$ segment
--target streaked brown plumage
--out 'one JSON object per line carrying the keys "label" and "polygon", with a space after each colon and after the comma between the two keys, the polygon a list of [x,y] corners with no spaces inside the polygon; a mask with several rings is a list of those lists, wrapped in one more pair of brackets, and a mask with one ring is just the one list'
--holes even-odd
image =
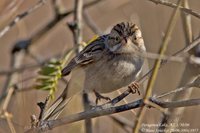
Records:
{"label": "streaked brown plumage", "polygon": [[[81,85],[83,91],[88,93],[94,91],[100,93],[106,93],[114,91],[128,85],[135,80],[141,70],[144,60],[135,53],[138,52],[145,52],[145,48],[144,43],[141,32],[138,27],[130,22],[123,22],[114,26],[109,34],[101,36],[92,42],[87,46],[71,60],[68,64],[62,71],[62,75],[66,77],[71,71],[73,76],[73,71],[78,71],[79,74],[81,69],[84,73],[84,78]],[[59,115],[54,112],[61,112],[65,105],[68,98],[82,90],[79,89],[75,91],[73,91],[67,93],[64,91],[63,93],[50,108],[45,114],[44,119],[53,119]],[[71,87],[74,90],[73,85],[72,79],[68,87],[69,91]]]}

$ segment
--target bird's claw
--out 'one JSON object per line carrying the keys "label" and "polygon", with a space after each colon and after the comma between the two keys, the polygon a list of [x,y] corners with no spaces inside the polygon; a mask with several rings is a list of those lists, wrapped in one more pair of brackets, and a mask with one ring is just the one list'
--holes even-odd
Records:
{"label": "bird's claw", "polygon": [[109,101],[110,101],[112,100],[108,97],[103,96],[97,92],[95,91],[94,91],[96,98],[96,106],[98,104],[98,100],[99,101],[102,99]]}
{"label": "bird's claw", "polygon": [[135,94],[137,92],[139,96],[140,94],[139,87],[140,89],[140,87],[138,83],[136,82],[134,82],[132,83],[127,87],[131,89],[131,93]]}

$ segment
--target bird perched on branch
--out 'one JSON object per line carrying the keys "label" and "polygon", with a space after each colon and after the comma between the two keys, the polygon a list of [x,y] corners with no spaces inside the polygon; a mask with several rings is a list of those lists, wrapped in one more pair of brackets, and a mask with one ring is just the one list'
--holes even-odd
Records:
{"label": "bird perched on branch", "polygon": [[144,59],[135,53],[139,52],[143,52],[142,53],[146,51],[141,31],[136,24],[129,22],[123,22],[114,26],[109,34],[104,35],[100,36],[89,44],[79,53],[74,57],[62,71],[62,76],[68,75],[72,72],[73,77],[73,70],[80,74],[79,70],[82,70],[84,79],[81,82],[80,80],[82,89],[78,90],[72,87],[74,80],[70,80],[70,81],[67,87],[63,92],[59,98],[54,102],[44,115],[44,119],[54,118],[57,117],[66,104],[69,98],[77,93],[77,92],[82,91],[87,93],[90,92],[94,92],[97,98],[96,102],[101,99],[109,100],[109,98],[101,95],[100,93],[108,93],[116,90],[128,85],[134,81],[140,73],[144,60]]}

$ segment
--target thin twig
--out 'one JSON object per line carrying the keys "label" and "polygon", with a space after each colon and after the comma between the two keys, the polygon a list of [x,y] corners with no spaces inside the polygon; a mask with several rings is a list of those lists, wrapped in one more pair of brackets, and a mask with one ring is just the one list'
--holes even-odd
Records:
{"label": "thin twig", "polygon": [[[89,8],[99,3],[99,2],[106,1],[104,0],[94,0],[92,1],[87,3],[83,5],[83,9]],[[62,16],[66,16],[70,14],[74,13],[74,9],[72,9],[62,14]]]}
{"label": "thin twig", "polygon": [[16,16],[14,20],[9,23],[8,26],[4,27],[0,32],[0,38],[6,34],[14,25],[16,25],[17,22],[24,18],[28,15],[33,12],[40,7],[45,4],[46,0],[39,0],[41,1],[37,1],[39,2],[34,5],[34,6],[23,13]]}
{"label": "thin twig", "polygon": [[7,16],[12,17],[13,17],[13,16],[17,10],[22,4],[24,1],[25,0],[15,0],[14,2],[14,0],[8,4],[5,8],[5,10],[1,11],[0,16],[0,20],[6,20],[4,19],[9,17]]}
{"label": "thin twig", "polygon": [[[124,111],[136,108],[138,108],[144,105],[143,99],[141,99],[130,103],[119,106],[114,107],[111,105],[104,105],[98,106],[88,111],[83,112],[65,117],[64,117],[60,119],[51,121],[47,121],[35,129],[31,129],[26,132],[42,131],[40,130],[45,131],[64,124],[67,124],[82,120],[89,118],[92,118],[107,115]],[[178,107],[191,106],[200,105],[200,99],[196,99],[181,101],[174,102],[176,101],[171,102],[164,102],[160,101],[153,96],[149,98],[151,102],[160,106],[163,108],[173,108]],[[191,85],[191,87],[195,86],[196,87],[200,87],[200,78],[199,76],[193,81],[193,85]],[[166,94],[161,94],[163,95],[157,96],[160,97]],[[165,93],[168,94],[169,92]],[[187,84],[186,86],[188,86]]]}
{"label": "thin twig", "polygon": [[156,101],[152,101],[156,104],[157,104],[163,108],[174,108],[183,107],[187,107],[191,106],[200,105],[200,99],[190,99],[188,100],[184,100],[180,101],[182,100],[178,101],[165,102],[161,102],[154,100]]}
{"label": "thin twig", "polygon": [[[82,40],[82,24],[83,26],[82,22],[82,18],[83,6],[83,0],[75,0],[74,15],[74,22],[75,26],[73,30],[74,36],[74,46],[77,47],[81,44]],[[77,52],[79,52],[78,50]]]}
{"label": "thin twig", "polygon": [[[147,0],[150,1],[156,4],[161,4],[169,7],[176,8],[177,8],[178,5],[174,3],[168,2],[170,1],[162,0]],[[179,5],[180,10],[184,12],[192,15],[200,19],[200,14],[190,9],[180,6]]]}
{"label": "thin twig", "polygon": [[[193,38],[191,19],[191,15],[187,13],[183,12],[181,14],[183,25],[184,35],[186,39],[186,43],[187,45],[192,42]],[[188,0],[184,0],[183,3],[183,7],[188,8],[189,10],[189,5]]]}
{"label": "thin twig", "polygon": [[[21,51],[17,53],[13,53],[11,56],[11,60],[10,65],[11,69],[16,68],[20,66],[24,57],[25,53],[24,51]],[[8,74],[7,77],[6,81],[2,90],[1,93],[0,97],[4,96],[2,95],[5,94],[10,85],[11,85],[16,82],[17,82],[17,74],[10,73],[12,74]]]}
{"label": "thin twig", "polygon": [[88,14],[87,10],[84,10],[83,13],[83,18],[85,22],[95,34],[100,35],[102,34],[102,31],[101,30],[92,19],[90,15]]}
{"label": "thin twig", "polygon": [[189,83],[184,86],[171,91],[167,93],[164,93],[158,96],[152,96],[156,99],[162,98],[168,96],[172,94],[176,94],[182,91],[184,91],[192,87],[199,87],[200,89],[200,76],[198,76],[194,79],[195,80],[191,82],[193,83]]}
{"label": "thin twig", "polygon": [[[132,112],[135,117],[136,115],[136,114],[135,110],[131,110],[131,112]],[[117,90],[118,94],[121,95],[123,93],[119,90]],[[127,105],[128,101],[124,98],[123,99],[124,103],[126,103]]]}
{"label": "thin twig", "polygon": [[[83,99],[84,111],[87,111],[91,109],[90,102],[88,96],[88,94],[84,93],[83,95]],[[92,133],[92,120],[90,119],[85,119],[85,129],[86,131],[84,132],[88,133]]]}
{"label": "thin twig", "polygon": [[50,96],[51,95],[47,96],[47,97],[44,103],[42,102],[37,103],[37,104],[40,108],[40,110],[39,121],[43,119],[44,112],[46,111],[46,107],[47,108],[50,101],[49,102]]}
{"label": "thin twig", "polygon": [[42,64],[37,64],[39,63],[35,64],[36,63],[32,64],[31,64],[20,67],[15,68],[8,70],[4,70],[0,71],[0,75],[6,75],[14,73],[19,73],[25,71],[29,69],[36,68],[42,66]]}
{"label": "thin twig", "polygon": [[[91,110],[84,112],[79,113],[61,118],[56,120],[50,120],[43,123],[44,124],[39,127],[34,129],[27,130],[26,133],[36,132],[41,131],[46,131],[62,125],[72,123],[78,121],[84,120],[89,118],[93,118],[101,116],[103,116],[116,113],[123,112],[131,109],[138,108],[144,105],[143,99],[141,99],[127,104],[114,107],[102,108],[95,108]],[[180,101],[172,102],[162,102],[154,99],[153,101],[151,98],[150,98],[153,103],[157,104],[163,108],[175,108],[182,107],[200,105],[200,99],[193,99]]]}
{"label": "thin twig", "polygon": [[[191,82],[193,82],[195,76],[198,75],[197,69],[193,69],[196,67],[190,64],[186,64],[186,66],[184,72],[180,81],[179,86],[182,86],[183,84],[187,84]],[[185,14],[182,14],[183,27],[185,35],[186,40],[186,44],[190,43],[192,40],[193,35],[192,34],[191,16],[192,15],[188,14],[184,13]],[[170,120],[174,119],[174,116],[178,116],[176,114],[180,115],[181,117],[184,112],[185,108],[181,108],[177,109],[169,109],[168,112],[170,112],[170,115],[164,114],[164,115],[161,121],[162,122],[164,122],[160,124],[162,125],[166,125]],[[172,97],[172,101],[176,101],[180,99],[189,99],[191,96],[193,89],[186,89],[188,90],[178,93],[174,93],[176,94]],[[175,127],[173,125],[169,127],[164,126],[158,127],[162,130],[164,130],[166,128],[170,130],[171,129]],[[183,3],[183,5],[185,8],[189,8],[189,5],[187,0],[184,0]],[[173,122],[177,124],[179,123],[179,119],[174,120]],[[192,54],[194,54],[194,50],[193,50],[189,52]]]}
{"label": "thin twig", "polygon": [[[75,26],[72,30],[74,38],[74,47],[78,47],[81,44],[82,40],[82,28],[83,24],[82,20],[83,10],[83,0],[75,0],[74,13],[74,22]],[[88,94],[84,93],[83,96],[83,100],[84,110],[86,111],[90,109],[90,105],[88,97]],[[85,119],[85,127],[86,133],[92,133],[92,123],[91,119]],[[77,50],[76,53],[80,52],[81,49],[79,48],[80,49],[75,49]]]}
{"label": "thin twig", "polygon": [[[178,1],[178,5],[177,7],[174,11],[172,16],[169,22],[169,24],[167,28],[166,34],[163,40],[163,42],[160,49],[159,54],[162,56],[165,52],[167,49],[170,38],[171,35],[175,26],[178,16],[179,6],[180,6],[182,1],[180,0]],[[146,92],[144,96],[144,103],[146,100],[147,102],[149,98],[152,94],[152,90],[156,80],[160,66],[161,66],[162,61],[163,60],[159,59],[157,60],[156,60],[153,71],[147,86]],[[143,106],[142,106],[138,113],[138,119],[135,120],[135,124],[133,130],[134,133],[138,133],[140,129],[140,126],[146,110],[144,109],[147,109]]]}
{"label": "thin twig", "polygon": [[11,99],[11,95],[12,96],[14,91],[14,87],[11,87],[8,91],[8,93],[4,102],[2,109],[4,111],[6,111],[9,103]]}
{"label": "thin twig", "polygon": [[44,64],[43,58],[42,60],[41,57],[39,57],[29,50],[27,51],[27,55],[33,59],[39,64]]}
{"label": "thin twig", "polygon": [[[6,120],[10,129],[11,133],[16,133],[16,131],[10,117],[8,116],[6,116]],[[8,113],[8,115],[9,115],[9,114]]]}
{"label": "thin twig", "polygon": [[[30,77],[30,78],[19,81],[15,81],[16,74],[18,74],[15,72],[22,72],[28,69],[34,68],[42,66],[47,62],[54,57],[55,58],[61,55],[59,54],[60,55],[56,55],[50,58],[48,58],[44,60],[39,63],[37,61],[37,64],[31,64],[26,66],[20,67],[19,66],[21,62],[22,61],[20,61],[22,57],[20,56],[25,56],[22,54],[28,53],[22,50],[17,53],[13,54],[13,57],[11,61],[12,63],[11,62],[12,69],[7,71],[1,71],[0,74],[7,74],[9,76],[5,85],[5,90],[1,93],[0,100],[0,104],[4,98],[5,98],[7,94],[6,89],[8,86],[13,87],[11,86],[16,86],[20,83],[24,81],[29,80],[35,77],[34,75],[34,77]],[[27,88],[23,89],[17,89],[17,92],[20,92],[29,90],[33,90],[34,87],[32,85],[30,88],[29,86],[27,90]],[[18,60],[17,64],[15,64],[16,60],[15,62],[16,58]],[[15,61],[12,61],[13,60]]]}
{"label": "thin twig", "polygon": [[181,56],[174,56],[176,55],[172,56],[174,55],[170,56],[166,55],[162,55],[154,53],[148,52],[143,53],[135,52],[135,54],[140,55],[138,56],[143,57],[145,58],[155,60],[160,59],[169,61],[173,62],[186,63],[191,64],[189,65],[196,64],[200,64],[198,61],[198,57],[196,57],[193,55],[186,55],[188,54]]}
{"label": "thin twig", "polygon": [[[173,54],[173,56],[180,56],[186,53],[192,49],[199,44],[200,44],[200,36],[198,37],[191,43],[187,46],[186,46],[182,49]],[[146,80],[148,80],[146,79],[150,77],[147,77],[151,74],[153,69],[152,68],[149,72],[144,75],[138,80],[137,81],[137,82],[142,83]],[[163,60],[162,63],[161,67],[162,66],[168,62],[168,60]]]}
{"label": "thin twig", "polygon": [[8,93],[4,102],[1,112],[1,117],[5,117],[11,132],[12,133],[16,133],[14,126],[11,121],[12,116],[9,112],[8,114],[7,108],[11,99],[12,96],[14,92],[14,89],[16,88],[12,87],[8,90]]}
{"label": "thin twig", "polygon": [[61,56],[60,52],[59,54],[57,54],[53,56],[46,59],[45,59],[39,63],[37,62],[38,63],[34,63],[26,65],[20,67],[16,67],[9,70],[4,70],[0,71],[0,75],[6,75],[14,73],[18,73],[26,71],[26,70],[35,68],[40,67],[42,66],[53,58],[60,58]]}
{"label": "thin twig", "polygon": [[[54,26],[60,22],[66,17],[71,14],[74,13],[74,9],[70,9],[72,10],[67,11],[64,13],[60,14],[56,14],[56,15],[55,19],[54,19],[41,30],[30,39],[31,41],[32,39],[32,43],[36,42],[39,39],[46,33],[51,30]],[[6,26],[0,33],[0,37],[4,35],[8,30],[9,32],[10,27],[14,26],[19,20],[23,18],[35,10],[46,2],[48,0],[40,0],[36,5],[27,11],[17,16],[9,25],[10,26]],[[83,5],[84,10],[85,9],[93,6],[99,3],[100,2],[105,1],[103,0],[96,0],[89,2]],[[5,73],[1,73],[0,71],[0,74],[4,74]],[[20,19],[19,18],[20,16]]]}

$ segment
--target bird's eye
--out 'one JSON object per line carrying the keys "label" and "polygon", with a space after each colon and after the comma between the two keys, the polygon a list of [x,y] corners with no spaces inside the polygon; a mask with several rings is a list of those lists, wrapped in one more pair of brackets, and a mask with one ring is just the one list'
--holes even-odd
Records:
{"label": "bird's eye", "polygon": [[114,37],[109,36],[108,38],[109,40],[116,39]]}
{"label": "bird's eye", "polygon": [[115,41],[117,42],[121,39],[119,37],[115,37]]}

